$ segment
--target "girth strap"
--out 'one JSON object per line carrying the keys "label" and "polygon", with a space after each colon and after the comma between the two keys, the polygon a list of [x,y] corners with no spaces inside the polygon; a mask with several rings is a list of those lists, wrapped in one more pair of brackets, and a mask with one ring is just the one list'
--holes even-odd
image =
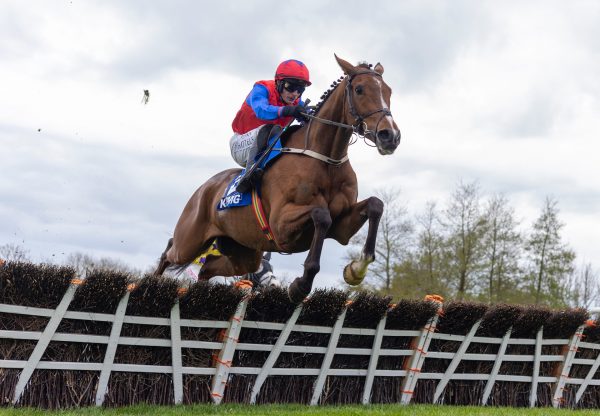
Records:
{"label": "girth strap", "polygon": [[279,246],[270,227],[265,215],[261,200],[255,187],[252,190],[252,204],[254,213],[258,223],[261,230],[265,235],[268,240],[273,242],[279,250]]}

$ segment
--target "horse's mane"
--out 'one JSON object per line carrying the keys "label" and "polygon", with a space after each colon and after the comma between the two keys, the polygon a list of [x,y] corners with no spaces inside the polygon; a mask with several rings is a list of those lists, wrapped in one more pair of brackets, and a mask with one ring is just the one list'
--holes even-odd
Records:
{"label": "horse's mane", "polygon": [[[346,77],[348,76],[344,75],[339,78],[333,81],[329,88],[321,95],[320,100],[315,106],[314,115],[317,115],[319,111],[327,100],[329,98],[339,85]],[[372,69],[373,65],[366,62],[359,62],[357,66],[361,68],[368,69]]]}

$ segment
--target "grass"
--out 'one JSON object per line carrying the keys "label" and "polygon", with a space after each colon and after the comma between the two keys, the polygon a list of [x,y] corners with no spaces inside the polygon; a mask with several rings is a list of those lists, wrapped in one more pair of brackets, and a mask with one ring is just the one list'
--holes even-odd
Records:
{"label": "grass", "polygon": [[383,416],[392,415],[422,416],[489,415],[515,416],[519,415],[560,416],[592,415],[600,414],[599,410],[578,410],[543,408],[526,409],[522,408],[493,407],[414,405],[405,406],[397,405],[347,406],[319,406],[313,407],[301,405],[267,405],[257,406],[224,404],[219,406],[209,405],[177,406],[160,406],[138,405],[129,407],[113,408],[97,408],[93,407],[58,411],[52,411],[28,408],[0,408],[0,416],[14,416],[29,415],[34,416],[59,415],[63,416],[76,415],[92,416],[101,415],[118,415],[122,416],[155,415],[167,416],[218,415],[278,415],[338,416],[379,415]]}

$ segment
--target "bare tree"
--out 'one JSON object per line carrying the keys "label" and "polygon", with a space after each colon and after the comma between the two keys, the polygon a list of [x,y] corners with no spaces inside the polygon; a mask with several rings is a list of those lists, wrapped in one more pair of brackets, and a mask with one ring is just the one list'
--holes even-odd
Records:
{"label": "bare tree", "polygon": [[516,228],[518,224],[514,217],[514,211],[508,204],[508,200],[502,195],[494,195],[489,199],[485,212],[485,226],[482,240],[483,250],[483,257],[485,270],[482,271],[482,286],[486,286],[487,298],[488,302],[506,302],[517,289],[516,279],[520,270],[519,266],[522,248],[521,236]]}
{"label": "bare tree", "polygon": [[594,270],[591,263],[585,263],[574,272],[573,278],[569,283],[571,295],[571,306],[578,307],[589,308],[598,302],[600,294],[600,280],[598,272]]}
{"label": "bare tree", "polygon": [[[385,208],[379,226],[377,238],[375,262],[369,266],[367,277],[368,282],[374,287],[380,289],[386,293],[389,293],[394,275],[394,267],[402,261],[406,254],[412,235],[413,227],[412,223],[407,217],[407,209],[400,201],[400,191],[394,188],[376,189],[375,194],[384,202]],[[348,253],[348,257],[353,259],[359,257],[359,251],[355,246],[361,246],[366,238],[367,229],[363,228],[358,234],[353,237],[350,243],[354,246]]]}
{"label": "bare tree", "polygon": [[394,275],[390,294],[395,297],[421,299],[426,295],[433,294],[448,296],[449,292],[447,273],[447,261],[444,249],[444,237],[441,231],[439,214],[435,202],[429,201],[426,205],[424,212],[415,217],[415,240],[402,262],[394,268]]}
{"label": "bare tree", "polygon": [[575,253],[563,243],[560,232],[565,225],[558,219],[557,201],[547,196],[540,216],[533,225],[533,230],[527,241],[526,248],[529,255],[530,265],[529,275],[530,285],[534,295],[535,304],[545,303],[555,306],[562,306],[567,303],[565,290],[567,277],[573,273],[574,267]]}
{"label": "bare tree", "polygon": [[77,276],[81,277],[85,277],[88,271],[95,269],[105,269],[124,272],[136,275],[140,275],[141,271],[131,267],[119,260],[112,259],[107,257],[99,258],[95,258],[87,254],[76,252],[68,255],[65,264],[71,266],[75,269]]}
{"label": "bare tree", "polygon": [[464,299],[473,286],[472,276],[481,268],[482,250],[481,242],[483,234],[485,222],[481,212],[479,190],[479,186],[477,182],[465,184],[461,181],[454,192],[445,211],[444,221],[448,234],[447,247],[449,251],[450,265],[450,270],[456,289],[457,299]]}
{"label": "bare tree", "polygon": [[6,243],[8,244],[0,245],[0,259],[7,261],[19,261],[21,262],[30,261],[29,256],[29,251],[18,245],[10,243]]}
{"label": "bare tree", "polygon": [[422,278],[421,284],[423,285],[426,294],[431,294],[443,291],[446,284],[447,276],[443,276],[444,270],[443,264],[444,252],[444,237],[439,229],[440,223],[439,215],[435,202],[429,201],[426,206],[424,213],[417,216],[417,223],[420,229],[418,232],[417,240],[416,259]]}

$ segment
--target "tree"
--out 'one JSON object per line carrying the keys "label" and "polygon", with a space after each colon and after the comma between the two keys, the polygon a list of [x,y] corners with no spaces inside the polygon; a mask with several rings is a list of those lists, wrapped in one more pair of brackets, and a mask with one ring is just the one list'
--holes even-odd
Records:
{"label": "tree", "polygon": [[517,289],[517,277],[521,271],[519,266],[522,249],[522,238],[516,228],[518,224],[514,217],[514,210],[508,205],[508,201],[502,194],[491,196],[487,204],[484,216],[485,224],[482,238],[483,258],[483,265],[481,286],[486,289],[481,294],[485,293],[485,299],[490,303],[506,302],[514,299]]}
{"label": "tree", "polygon": [[68,254],[65,264],[71,266],[75,269],[77,276],[84,278],[89,270],[98,269],[104,269],[129,273],[135,275],[141,275],[140,271],[127,265],[121,261],[105,257],[97,259],[90,255],[78,252]]}
{"label": "tree", "polygon": [[0,245],[0,259],[7,261],[24,262],[29,261],[29,251],[25,249],[18,245],[10,243]]}
{"label": "tree", "polygon": [[481,269],[482,247],[481,241],[484,229],[485,221],[481,214],[479,188],[477,182],[466,184],[461,181],[452,195],[444,214],[444,224],[448,232],[447,243],[447,253],[449,260],[449,273],[456,290],[456,297],[460,300],[465,299],[474,286],[473,275]]}
{"label": "tree", "polygon": [[570,283],[570,306],[577,307],[589,308],[598,302],[598,299],[600,295],[600,282],[598,272],[594,270],[591,263],[586,263],[576,270]]}
{"label": "tree", "polygon": [[440,220],[435,201],[430,201],[426,204],[425,211],[421,214],[416,216],[416,247],[408,252],[408,257],[395,268],[392,282],[391,293],[396,297],[421,298],[428,294],[438,294],[446,297],[449,291],[445,274],[444,245],[444,238],[440,230]]}
{"label": "tree", "polygon": [[[413,226],[411,222],[407,217],[407,208],[399,201],[400,191],[394,188],[376,190],[375,194],[384,202],[384,211],[379,226],[375,251],[375,260],[369,267],[367,275],[367,283],[385,293],[389,293],[394,275],[394,266],[398,264],[405,258],[411,241]],[[366,238],[367,231],[364,227],[350,242],[354,247],[349,251],[348,258],[355,259],[359,257],[359,250],[355,247],[363,244]]]}
{"label": "tree", "polygon": [[529,275],[530,289],[533,293],[535,305],[543,303],[553,306],[564,306],[567,302],[568,276],[574,272],[575,253],[567,245],[563,244],[560,232],[565,225],[558,219],[557,201],[547,196],[540,217],[534,222],[532,232],[527,241],[526,248],[529,259]]}

